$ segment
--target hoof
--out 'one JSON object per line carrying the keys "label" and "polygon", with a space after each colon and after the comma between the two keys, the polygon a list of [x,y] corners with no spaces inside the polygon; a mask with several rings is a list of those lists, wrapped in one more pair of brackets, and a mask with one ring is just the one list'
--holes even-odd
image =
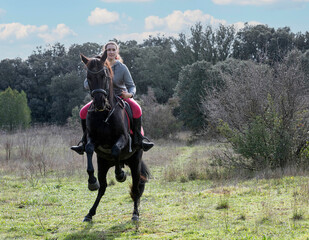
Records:
{"label": "hoof", "polygon": [[87,215],[86,217],[85,215],[85,219],[84,217],[83,222],[91,222],[92,221],[92,217]]}
{"label": "hoof", "polygon": [[137,214],[133,214],[132,219],[133,222],[138,222],[139,220],[139,216]]}
{"label": "hoof", "polygon": [[91,191],[95,191],[99,189],[100,187],[100,185],[98,181],[97,182],[97,179],[95,183],[89,183],[88,181],[88,189]]}
{"label": "hoof", "polygon": [[123,170],[119,175],[116,175],[116,179],[118,182],[122,182],[126,181],[126,174]]}

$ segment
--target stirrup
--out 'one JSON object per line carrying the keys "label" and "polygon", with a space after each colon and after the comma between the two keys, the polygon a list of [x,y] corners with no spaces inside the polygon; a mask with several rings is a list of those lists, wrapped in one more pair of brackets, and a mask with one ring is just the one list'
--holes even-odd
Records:
{"label": "stirrup", "polygon": [[[71,149],[72,150],[76,152],[81,155],[83,155],[85,150],[85,145],[83,141],[82,140],[76,145],[78,146],[72,146]],[[80,145],[81,144],[83,145]]]}
{"label": "stirrup", "polygon": [[[141,142],[141,146],[142,148],[145,152],[151,149],[154,145],[154,143],[150,141],[147,137],[141,135],[142,139]],[[143,140],[147,140],[147,142],[146,142]]]}
{"label": "stirrup", "polygon": [[141,143],[143,151],[145,151],[145,152],[151,149],[154,145],[154,143],[152,142],[142,142],[142,145]]}

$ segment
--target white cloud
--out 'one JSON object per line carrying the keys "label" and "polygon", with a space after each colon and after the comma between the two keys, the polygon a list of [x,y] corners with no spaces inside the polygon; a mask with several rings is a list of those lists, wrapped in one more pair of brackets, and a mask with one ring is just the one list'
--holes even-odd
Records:
{"label": "white cloud", "polygon": [[[188,10],[183,12],[179,11],[175,11],[169,15],[165,17],[161,18],[157,16],[150,16],[145,19],[145,32],[140,33],[136,33],[123,34],[115,36],[115,38],[122,41],[135,40],[138,42],[142,42],[150,36],[158,36],[158,35],[167,37],[171,36],[177,38],[179,33],[188,31],[190,27],[194,26],[197,22],[201,22],[202,25],[210,25],[215,28],[222,24],[227,26],[232,25],[234,26],[236,31],[240,30],[245,26],[245,22],[239,22],[232,24],[227,23],[227,21],[214,18],[212,15],[206,14],[199,10]],[[261,22],[251,21],[246,23],[252,26],[262,24]]]}
{"label": "white cloud", "polygon": [[154,0],[101,0],[103,2],[108,3],[112,3],[127,2],[149,2]]}
{"label": "white cloud", "polygon": [[24,25],[20,23],[11,23],[7,24],[0,24],[0,40],[22,40],[26,38],[33,37],[33,36],[41,38],[46,42],[52,42],[60,40],[68,36],[72,35],[76,35],[71,29],[64,24],[58,24],[56,28],[50,31],[47,25],[38,26],[32,25]]}
{"label": "white cloud", "polygon": [[161,18],[160,18],[157,16],[150,16],[145,19],[145,29],[152,30],[150,29],[160,28],[165,26],[165,20]]}
{"label": "white cloud", "polygon": [[33,34],[41,33],[47,31],[48,27],[47,25],[43,25],[38,27],[33,25],[24,25],[20,23],[11,23],[7,24],[0,24],[0,38],[1,40],[5,40],[10,38],[14,38],[19,40],[22,39],[26,38]]}
{"label": "white cloud", "polygon": [[90,16],[88,17],[88,21],[90,25],[105,24],[111,23],[115,22],[119,20],[119,14],[116,12],[111,12],[106,9],[94,8],[96,9],[92,11]]}
{"label": "white cloud", "polygon": [[[245,23],[243,22],[236,22],[238,23],[230,24],[234,26],[236,31],[238,31],[243,28],[245,27]],[[264,24],[256,21],[251,21],[246,23],[249,25],[254,26],[258,25],[262,25]]]}
{"label": "white cloud", "polygon": [[161,18],[157,16],[150,16],[145,19],[145,29],[147,30],[151,30],[160,29],[165,31],[180,32],[185,29],[194,25],[195,23],[200,22],[204,25],[212,25],[216,26],[220,24],[226,24],[225,20],[216,19],[212,16],[208,14],[204,14],[201,10],[188,10],[183,12],[179,11],[175,11],[171,14],[163,18]]}
{"label": "white cloud", "polygon": [[50,43],[61,40],[62,39],[68,36],[76,36],[77,34],[72,30],[64,24],[58,24],[57,27],[50,32],[42,33],[38,34],[38,36],[44,40],[46,42]]}
{"label": "white cloud", "polygon": [[171,36],[176,37],[179,35],[176,33],[168,33],[160,31],[151,31],[147,32],[137,33],[123,34],[115,36],[116,39],[121,41],[125,41],[134,40],[140,43],[144,42],[142,41],[149,38],[149,36],[158,36],[158,35],[167,37]]}
{"label": "white cloud", "polygon": [[[176,32],[154,31],[145,31],[147,32],[137,33],[123,34],[115,36],[116,39],[122,41],[126,42],[124,41],[134,40],[140,43],[149,38],[149,36],[159,36],[157,35],[168,37],[173,37],[177,38],[178,37],[180,32]],[[236,22],[238,23],[231,24],[229,24],[234,26],[236,31],[238,31],[243,28],[244,28],[245,24],[244,22]],[[262,24],[262,23],[254,21],[250,21],[246,23],[253,26],[257,25]]]}

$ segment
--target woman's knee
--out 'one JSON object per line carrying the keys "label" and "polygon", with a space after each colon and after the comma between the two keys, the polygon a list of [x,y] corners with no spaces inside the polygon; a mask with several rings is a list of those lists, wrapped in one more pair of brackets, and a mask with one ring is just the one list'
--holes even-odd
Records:
{"label": "woman's knee", "polygon": [[82,119],[86,119],[88,110],[89,107],[92,102],[92,101],[88,103],[84,106],[82,108],[80,111],[80,118]]}
{"label": "woman's knee", "polygon": [[142,110],[140,106],[134,99],[130,98],[126,99],[125,99],[129,104],[132,110],[133,118],[137,118],[141,117],[142,113]]}

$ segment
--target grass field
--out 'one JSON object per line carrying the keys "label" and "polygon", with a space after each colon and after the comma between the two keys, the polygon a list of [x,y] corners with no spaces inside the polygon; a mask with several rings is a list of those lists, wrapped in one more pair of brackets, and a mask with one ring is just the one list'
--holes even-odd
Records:
{"label": "grass field", "polygon": [[[297,175],[273,176],[264,179],[260,174],[250,178],[224,177],[216,170],[216,174],[204,173],[209,166],[206,163],[211,156],[210,152],[217,146],[213,144],[198,143],[190,147],[180,142],[174,144],[158,141],[156,147],[143,156],[153,175],[147,184],[140,206],[141,221],[137,224],[131,223],[131,214],[133,210],[133,203],[129,195],[130,178],[124,183],[116,183],[112,170],[108,176],[108,187],[106,193],[102,199],[92,223],[81,222],[95,200],[96,192],[90,192],[87,188],[87,177],[84,158],[71,153],[68,147],[75,141],[70,132],[59,134],[55,128],[54,135],[45,139],[42,131],[23,135],[24,139],[11,135],[1,142],[0,159],[1,166],[0,185],[0,239],[132,239],[309,239],[309,178],[307,174]],[[38,141],[35,148],[26,143],[25,139]],[[10,149],[11,155],[10,160],[6,160],[8,147],[8,138],[11,145]]]}

